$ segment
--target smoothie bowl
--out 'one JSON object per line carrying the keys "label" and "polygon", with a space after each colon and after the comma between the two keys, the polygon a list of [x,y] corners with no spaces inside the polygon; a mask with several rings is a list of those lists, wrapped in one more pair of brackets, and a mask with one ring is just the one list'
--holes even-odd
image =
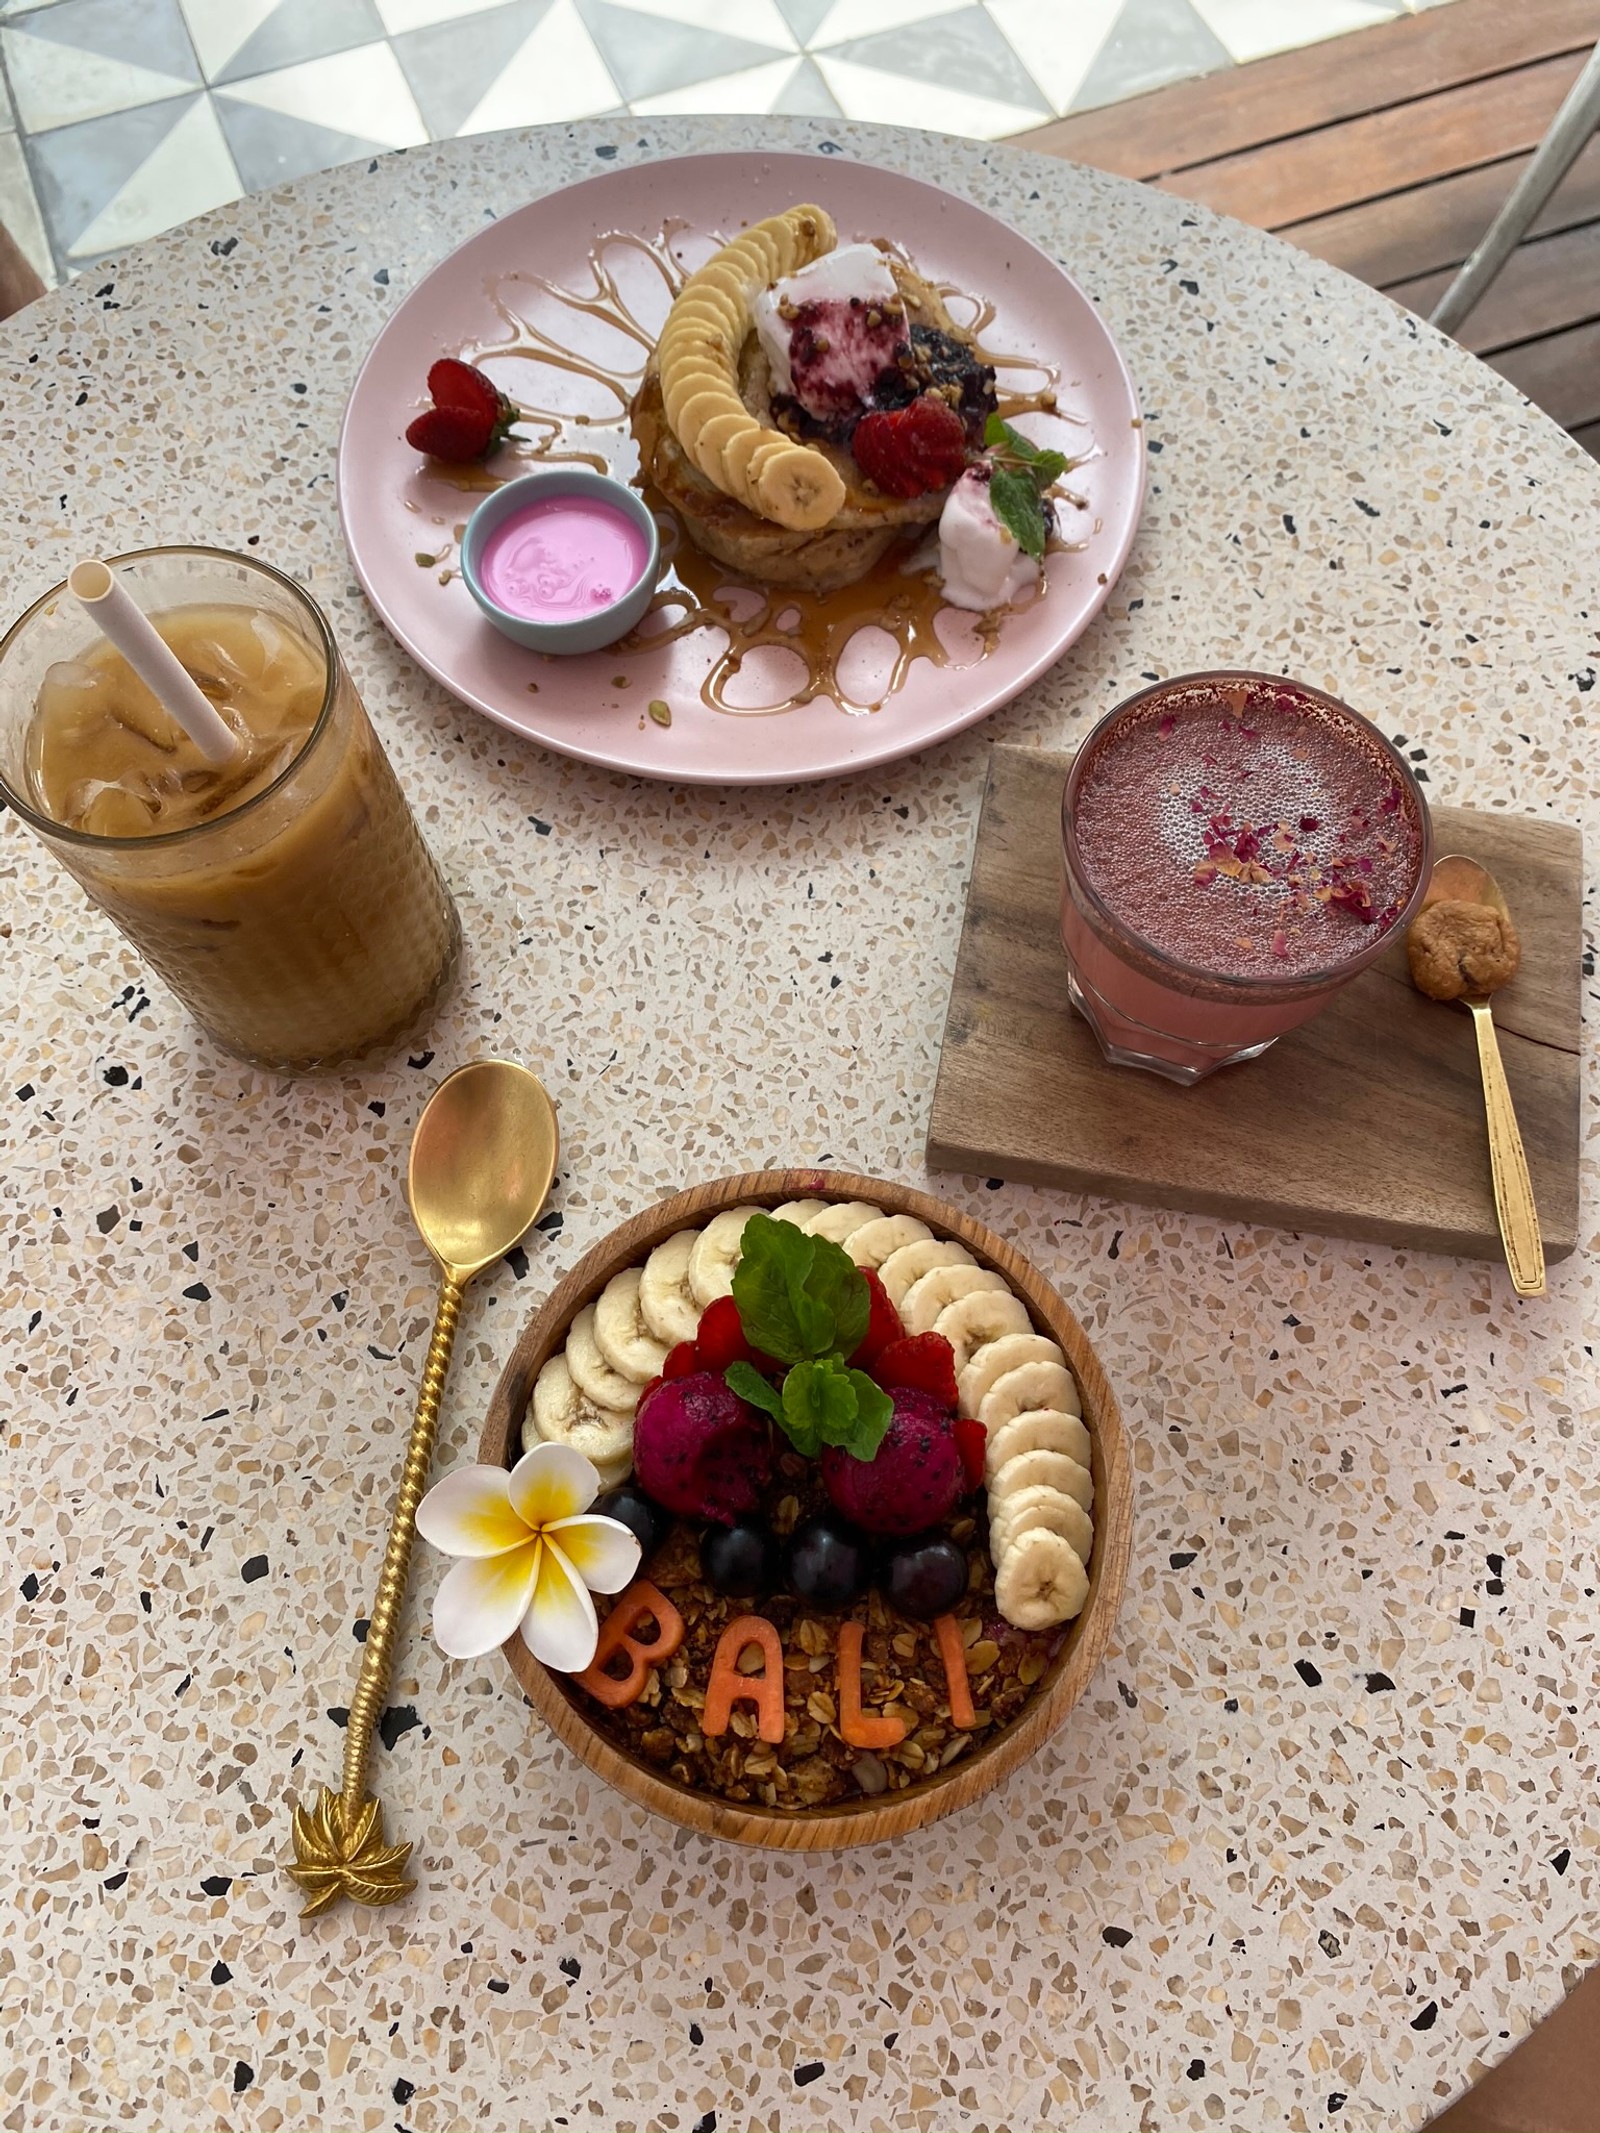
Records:
{"label": "smoothie bowl", "polygon": [[1061,927],[1072,997],[1113,1063],[1141,1066],[1187,1085],[1228,1064],[1259,1056],[1281,1035],[1309,1019],[1381,954],[1395,928],[1404,929],[1420,906],[1432,863],[1429,813],[1409,764],[1366,718],[1309,685],[1243,671],[1188,675],[1152,686],[1105,716],[1078,752],[1064,791]]}
{"label": "smoothie bowl", "polygon": [[882,1841],[968,1804],[1001,1780],[1054,1732],[1087,1686],[1115,1623],[1129,1551],[1130,1470],[1116,1403],[1082,1327],[1034,1269],[997,1235],[929,1197],[879,1180],[797,1169],[756,1173],[697,1188],[631,1219],[586,1255],[529,1323],[494,1392],[479,1457],[498,1468],[551,1441],[584,1450],[603,1489],[593,1510],[625,1522],[641,1542],[635,1582],[601,1604],[595,1660],[580,1672],[546,1670],[517,1633],[503,1647],[528,1700],[567,1746],[629,1797],[684,1826],[777,1849],[823,1849]]}

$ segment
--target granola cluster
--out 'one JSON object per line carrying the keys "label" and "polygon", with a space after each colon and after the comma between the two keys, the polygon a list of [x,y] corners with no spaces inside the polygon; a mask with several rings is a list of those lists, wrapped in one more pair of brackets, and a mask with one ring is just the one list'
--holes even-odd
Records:
{"label": "granola cluster", "polygon": [[[683,1616],[685,1641],[664,1666],[651,1669],[639,1700],[619,1711],[606,1710],[573,1684],[565,1692],[609,1741],[660,1775],[733,1802],[794,1811],[907,1789],[930,1778],[1015,1721],[1032,1700],[1066,1636],[1063,1628],[1031,1633],[1012,1628],[997,1614],[984,1515],[963,1509],[942,1528],[968,1553],[968,1592],[956,1606],[973,1706],[973,1725],[963,1730],[952,1722],[946,1678],[933,1625],[897,1615],[875,1588],[844,1615],[825,1615],[789,1594],[776,1593],[756,1602],[719,1597],[702,1577],[695,1528],[680,1520],[642,1570]],[[754,1707],[736,1702],[726,1734],[708,1739],[700,1726],[715,1649],[728,1621],[753,1610],[775,1625],[783,1647],[785,1726],[781,1744],[760,1741]],[[861,1698],[863,1713],[897,1716],[908,1729],[899,1745],[874,1752],[846,1743],[838,1726],[838,1630],[842,1620],[862,1624]],[[811,1463],[785,1454],[770,1522],[781,1536],[824,1502]],[[741,1659],[741,1670],[758,1673],[764,1660],[753,1647]]]}

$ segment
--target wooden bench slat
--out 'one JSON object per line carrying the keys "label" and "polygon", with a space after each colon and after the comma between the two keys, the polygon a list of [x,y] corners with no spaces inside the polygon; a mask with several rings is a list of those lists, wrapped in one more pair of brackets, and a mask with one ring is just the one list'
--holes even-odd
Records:
{"label": "wooden bench slat", "polygon": [[1489,360],[1491,365],[1562,426],[1574,431],[1600,423],[1600,320],[1496,353]]}
{"label": "wooden bench slat", "polygon": [[[1127,177],[1149,179],[1460,85],[1504,70],[1511,52],[1519,66],[1578,50],[1600,40],[1600,0],[1453,0],[1450,6],[1238,67],[1066,118],[1016,137],[1013,144],[1062,155]],[[1042,0],[1042,4],[1069,5],[1071,0]]]}
{"label": "wooden bench slat", "polygon": [[1573,53],[1251,151],[1195,167],[1156,181],[1166,190],[1271,230],[1536,147],[1586,57]]}
{"label": "wooden bench slat", "polygon": [[[1524,154],[1280,229],[1278,235],[1374,287],[1385,287],[1441,269],[1454,269],[1468,256],[1502,206],[1530,158]],[[1600,218],[1600,138],[1595,137],[1531,227],[1530,236],[1541,236]]]}
{"label": "wooden bench slat", "polygon": [[[1575,229],[1521,244],[1455,337],[1465,346],[1484,357],[1542,335],[1559,332],[1600,316],[1600,220]],[[1453,278],[1449,269],[1388,287],[1387,294],[1425,318]]]}

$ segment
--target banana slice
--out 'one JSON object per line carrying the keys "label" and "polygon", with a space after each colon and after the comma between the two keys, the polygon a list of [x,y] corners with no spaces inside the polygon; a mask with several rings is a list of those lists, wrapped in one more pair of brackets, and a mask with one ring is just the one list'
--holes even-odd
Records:
{"label": "banana slice", "polygon": [[[897,1305],[908,1335],[933,1331],[937,1317],[958,1299],[980,1291],[1010,1292],[1003,1277],[974,1263],[933,1266],[911,1285]],[[1028,1322],[1026,1312],[1021,1310],[1021,1325],[1013,1324],[1009,1330],[1022,1330]]]}
{"label": "banana slice", "polygon": [[628,1452],[611,1461],[594,1461],[601,1491],[606,1491],[618,1487],[627,1480],[633,1469],[631,1446]]}
{"label": "banana slice", "polygon": [[631,1465],[633,1425],[631,1414],[601,1408],[581,1393],[572,1380],[564,1354],[559,1353],[548,1359],[538,1376],[524,1426],[524,1442],[527,1446],[531,1429],[534,1440],[570,1445],[603,1469],[623,1459]]}
{"label": "banana slice", "polygon": [[898,1248],[881,1263],[877,1271],[891,1300],[899,1307],[908,1291],[918,1279],[935,1267],[976,1264],[970,1252],[958,1242],[929,1239]]}
{"label": "banana slice", "polygon": [[702,1309],[718,1298],[731,1294],[733,1275],[742,1254],[741,1242],[744,1228],[751,1216],[767,1210],[748,1205],[728,1209],[714,1217],[700,1235],[689,1259],[688,1281],[692,1295]]}
{"label": "banana slice", "polygon": [[661,1373],[668,1348],[650,1332],[641,1312],[642,1269],[630,1266],[612,1278],[595,1302],[594,1339],[605,1362],[622,1376],[640,1386]]}
{"label": "banana slice", "polygon": [[[633,1464],[631,1446],[629,1450],[610,1460],[593,1459],[602,1492],[620,1486],[631,1475]],[[542,1441],[537,1431],[531,1407],[524,1421],[521,1436],[522,1451],[526,1452]]]}
{"label": "banana slice", "polygon": [[1079,1417],[1060,1411],[1042,1408],[1024,1411],[1002,1426],[988,1439],[986,1450],[986,1472],[991,1478],[1003,1465],[1024,1453],[1041,1449],[1061,1452],[1087,1469],[1090,1463],[1091,1449],[1089,1433]]}
{"label": "banana slice", "polygon": [[642,1268],[639,1308],[648,1332],[669,1347],[695,1338],[700,1313],[688,1286],[689,1258],[701,1232],[684,1229],[654,1248]]}
{"label": "banana slice", "polygon": [[806,1225],[808,1234],[816,1235],[842,1245],[851,1234],[869,1222],[882,1219],[882,1210],[872,1204],[859,1201],[831,1203]]}
{"label": "banana slice", "polygon": [[1081,1414],[1081,1403],[1074,1380],[1064,1364],[1033,1360],[998,1376],[977,1407],[977,1416],[993,1436],[1004,1424],[1025,1411],[1047,1407],[1070,1414]]}
{"label": "banana slice", "polygon": [[1012,1496],[1031,1486],[1053,1487],[1077,1502],[1086,1510],[1092,1510],[1093,1486],[1090,1470],[1062,1452],[1046,1449],[1034,1449],[1009,1458],[988,1480],[990,1507],[1002,1506]]}
{"label": "banana slice", "polygon": [[1042,1525],[1065,1536],[1086,1566],[1092,1553],[1094,1529],[1090,1514],[1070,1497],[1048,1486],[1033,1486],[1008,1499],[991,1519],[989,1527],[989,1553],[997,1565],[1022,1533]]}
{"label": "banana slice", "polygon": [[568,1372],[577,1391],[596,1406],[634,1415],[641,1386],[611,1367],[598,1345],[594,1331],[596,1308],[591,1303],[576,1315],[569,1328],[565,1351]]}
{"label": "banana slice", "polygon": [[784,1204],[772,1210],[772,1219],[786,1222],[804,1231],[815,1217],[824,1211],[828,1203],[818,1199],[803,1199]]}
{"label": "banana slice", "polygon": [[1029,1332],[1000,1338],[978,1349],[958,1378],[959,1412],[964,1417],[976,1417],[982,1401],[1000,1377],[1026,1363],[1037,1362],[1066,1363],[1063,1351],[1052,1339]]}
{"label": "banana slice", "polygon": [[1071,1619],[1080,1612],[1088,1596],[1088,1578],[1081,1558],[1064,1536],[1041,1525],[1022,1532],[1004,1555],[996,1573],[995,1598],[1000,1613],[1009,1623],[1024,1630],[1041,1630]]}
{"label": "banana slice", "polygon": [[738,361],[750,324],[752,300],[757,292],[833,249],[838,239],[831,218],[818,207],[803,204],[753,225],[688,277],[670,309],[657,346],[657,361],[666,416],[685,454],[711,483],[753,511],[791,530],[808,531],[826,525],[845,504],[843,477],[823,454],[760,422],[744,403],[739,388]]}
{"label": "banana slice", "polygon": [[877,1269],[894,1252],[913,1243],[930,1240],[933,1232],[918,1219],[908,1215],[882,1216],[855,1229],[845,1240],[845,1248],[856,1264],[864,1268]]}
{"label": "banana slice", "polygon": [[[973,1290],[939,1312],[932,1329],[947,1338],[954,1352],[954,1367],[959,1375],[980,1348],[1006,1337],[1025,1335],[1031,1324],[1025,1304],[1007,1287],[989,1290]],[[929,1282],[955,1277],[961,1269],[941,1269],[923,1278]],[[907,1298],[908,1304],[922,1284],[918,1284]]]}

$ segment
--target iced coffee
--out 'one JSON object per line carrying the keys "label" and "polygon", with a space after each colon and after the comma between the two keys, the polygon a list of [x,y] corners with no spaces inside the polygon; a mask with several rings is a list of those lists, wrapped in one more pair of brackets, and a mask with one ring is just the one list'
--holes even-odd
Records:
{"label": "iced coffee", "polygon": [[460,944],[455,909],[317,608],[288,578],[250,560],[204,550],[154,550],[116,561],[117,574],[237,740],[232,760],[212,765],[65,590],[46,596],[0,641],[0,702],[6,795],[218,1043],[245,1059],[286,1070],[329,1063],[403,1033],[438,996]]}

